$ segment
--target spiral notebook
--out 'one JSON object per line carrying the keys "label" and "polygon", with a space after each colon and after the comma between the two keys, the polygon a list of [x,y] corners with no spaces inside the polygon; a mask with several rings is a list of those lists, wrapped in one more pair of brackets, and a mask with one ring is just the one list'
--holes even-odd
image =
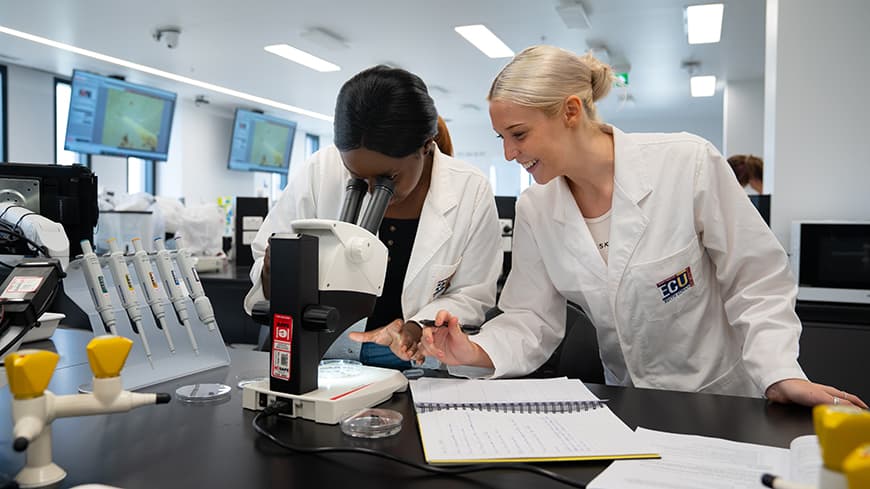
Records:
{"label": "spiral notebook", "polygon": [[410,383],[425,457],[430,464],[459,464],[489,462],[553,461],[658,458],[658,454],[648,446],[579,380],[571,379],[476,380],[423,378]]}

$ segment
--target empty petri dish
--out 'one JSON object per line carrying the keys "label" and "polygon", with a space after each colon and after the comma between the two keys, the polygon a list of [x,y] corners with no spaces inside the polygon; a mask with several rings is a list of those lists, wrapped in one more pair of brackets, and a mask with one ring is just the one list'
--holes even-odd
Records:
{"label": "empty petri dish", "polygon": [[253,370],[248,370],[240,372],[239,374],[235,376],[236,384],[239,389],[243,389],[247,385],[258,383],[268,379],[268,372],[264,369],[255,369]]}
{"label": "empty petri dish", "polygon": [[403,416],[395,410],[374,408],[366,408],[352,413],[343,417],[340,423],[342,432],[349,436],[361,438],[381,438],[395,435],[401,431]]}
{"label": "empty petri dish", "polygon": [[360,373],[362,366],[361,362],[355,360],[343,359],[330,359],[320,361],[318,373],[320,379],[351,377],[358,375]]}
{"label": "empty petri dish", "polygon": [[216,402],[228,399],[231,395],[231,389],[228,385],[217,383],[201,383],[182,386],[176,389],[176,398],[182,402],[195,403],[203,403]]}

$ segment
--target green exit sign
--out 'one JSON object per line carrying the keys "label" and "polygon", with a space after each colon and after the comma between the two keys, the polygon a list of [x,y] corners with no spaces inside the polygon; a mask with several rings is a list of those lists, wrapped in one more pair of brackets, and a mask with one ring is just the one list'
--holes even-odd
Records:
{"label": "green exit sign", "polygon": [[629,84],[629,76],[628,72],[623,72],[625,73],[615,73],[615,77],[621,85],[626,86],[630,85]]}

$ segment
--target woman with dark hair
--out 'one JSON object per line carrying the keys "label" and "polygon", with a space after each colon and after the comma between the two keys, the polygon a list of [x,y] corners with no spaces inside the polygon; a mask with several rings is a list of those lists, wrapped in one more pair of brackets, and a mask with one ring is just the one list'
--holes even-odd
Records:
{"label": "woman with dark hair", "polygon": [[451,137],[445,122],[443,118],[439,116],[438,119],[438,132],[435,137],[435,141],[442,153],[452,156],[454,155],[454,150]]}
{"label": "woman with dark hair", "polygon": [[420,78],[404,70],[377,66],[358,73],[344,84],[337,97],[334,125],[334,145],[315,153],[307,162],[294,168],[285,190],[265,221],[252,245],[255,262],[251,272],[253,285],[244,302],[249,314],[254,303],[270,297],[268,238],[274,233],[289,230],[292,220],[308,218],[335,219],[339,216],[347,181],[352,177],[369,180],[371,189],[376,178],[386,176],[394,181],[394,192],[377,235],[390,251],[384,289],[365,325],[366,333],[351,333],[351,339],[367,342],[361,346],[360,358],[365,364],[402,369],[411,365],[391,352],[389,346],[403,336],[401,332],[419,337],[418,319],[431,319],[440,308],[455,311],[468,323],[481,322],[486,311],[495,304],[496,282],[502,262],[495,202],[489,183],[479,170],[442,153],[435,142],[438,114],[425,85]]}
{"label": "woman with dark hair", "polygon": [[742,186],[748,195],[758,195],[763,193],[763,159],[752,155],[734,155],[726,159],[734,172],[739,184]]}

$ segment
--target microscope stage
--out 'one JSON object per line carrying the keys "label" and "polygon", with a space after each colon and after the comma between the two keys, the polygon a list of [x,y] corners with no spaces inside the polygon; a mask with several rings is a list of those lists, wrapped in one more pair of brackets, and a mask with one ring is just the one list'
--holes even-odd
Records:
{"label": "microscope stage", "polygon": [[313,420],[319,423],[336,424],[346,415],[358,410],[374,406],[389,399],[393,393],[405,391],[408,384],[407,379],[400,371],[368,366],[362,366],[356,376],[320,379],[318,389],[301,395],[288,394],[269,390],[269,378],[244,385],[242,404],[243,408],[253,410],[262,410],[276,399],[286,399],[292,403],[292,413],[286,413],[282,415]]}

